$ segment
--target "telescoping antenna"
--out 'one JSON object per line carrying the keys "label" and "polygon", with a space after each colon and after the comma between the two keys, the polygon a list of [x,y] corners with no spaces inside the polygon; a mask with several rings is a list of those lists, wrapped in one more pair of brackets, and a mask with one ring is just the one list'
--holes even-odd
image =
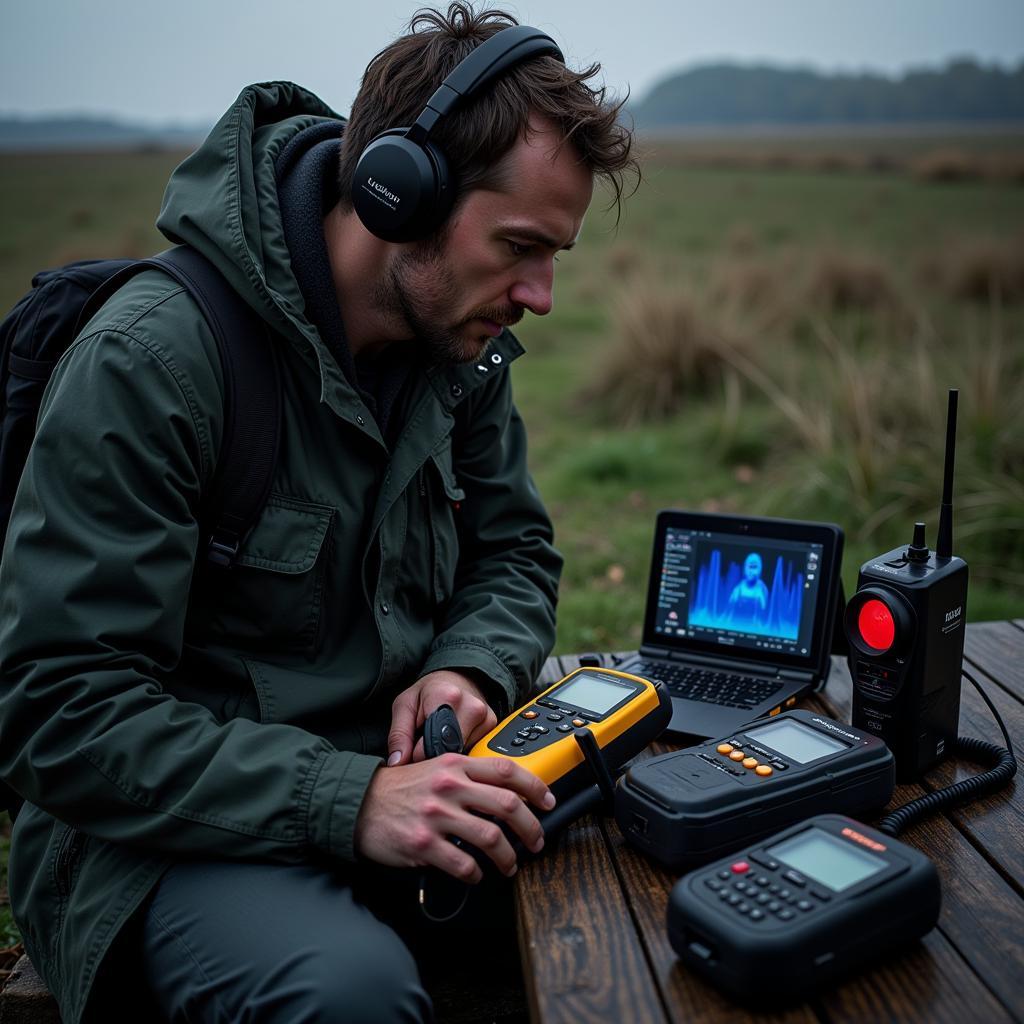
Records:
{"label": "telescoping antenna", "polygon": [[952,497],[955,453],[955,443],[958,397],[959,389],[950,389],[948,399],[943,489],[935,553],[937,558],[948,559],[952,557]]}

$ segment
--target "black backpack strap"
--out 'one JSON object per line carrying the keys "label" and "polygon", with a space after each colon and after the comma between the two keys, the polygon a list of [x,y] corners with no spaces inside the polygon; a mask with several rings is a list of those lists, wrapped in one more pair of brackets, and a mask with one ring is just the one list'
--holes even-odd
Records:
{"label": "black backpack strap", "polygon": [[105,282],[84,307],[78,323],[79,331],[105,301],[130,278],[148,269],[160,269],[187,290],[201,310],[217,342],[224,376],[224,433],[211,493],[204,498],[202,518],[209,538],[206,547],[207,561],[216,566],[229,567],[269,496],[280,441],[281,387],[277,350],[267,325],[238,295],[211,262],[189,246],[179,246],[129,266]]}

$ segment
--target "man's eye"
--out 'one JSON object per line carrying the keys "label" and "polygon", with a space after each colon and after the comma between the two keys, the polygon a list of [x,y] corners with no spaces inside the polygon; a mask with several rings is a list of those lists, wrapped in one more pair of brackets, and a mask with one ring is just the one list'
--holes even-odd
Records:
{"label": "man's eye", "polygon": [[527,244],[520,243],[510,239],[508,243],[510,250],[514,256],[519,257],[523,256],[529,251],[530,246]]}

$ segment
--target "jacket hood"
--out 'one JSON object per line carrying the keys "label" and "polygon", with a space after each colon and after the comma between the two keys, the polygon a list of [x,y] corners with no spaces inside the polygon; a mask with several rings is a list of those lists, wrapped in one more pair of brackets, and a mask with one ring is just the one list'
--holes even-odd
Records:
{"label": "jacket hood", "polygon": [[213,262],[243,299],[278,331],[294,340],[312,343],[323,371],[325,350],[319,335],[304,313],[304,298],[291,268],[279,204],[274,165],[283,148],[300,131],[326,119],[338,121],[340,138],[345,119],[311,92],[291,82],[270,82],[246,86],[200,147],[174,170],[165,191],[156,227],[172,242],[191,245]]}

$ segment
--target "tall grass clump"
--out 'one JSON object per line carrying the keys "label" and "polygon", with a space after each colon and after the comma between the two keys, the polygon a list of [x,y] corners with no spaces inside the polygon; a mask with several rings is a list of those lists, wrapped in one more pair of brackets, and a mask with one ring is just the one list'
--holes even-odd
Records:
{"label": "tall grass clump", "polygon": [[591,380],[580,393],[584,403],[597,403],[610,420],[625,426],[667,418],[681,411],[688,398],[718,395],[723,377],[732,369],[731,353],[748,348],[748,342],[733,328],[719,321],[693,294],[692,287],[649,281],[619,293],[613,301],[612,342],[606,349]]}

